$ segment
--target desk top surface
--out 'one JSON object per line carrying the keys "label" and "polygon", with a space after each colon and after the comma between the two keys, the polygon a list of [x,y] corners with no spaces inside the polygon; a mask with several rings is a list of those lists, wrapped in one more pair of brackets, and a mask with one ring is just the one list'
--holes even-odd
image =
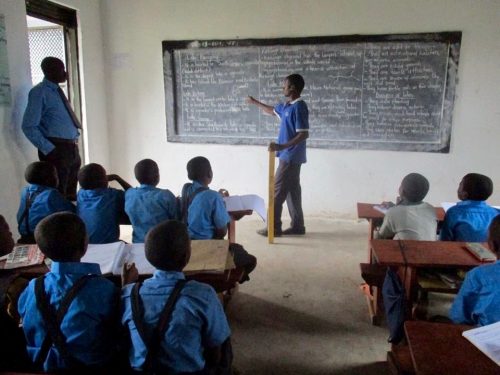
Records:
{"label": "desk top surface", "polygon": [[415,267],[473,267],[484,264],[488,264],[488,262],[482,262],[477,259],[466,249],[465,242],[441,241],[425,241],[403,240],[371,240],[370,245],[373,253],[378,263],[382,265],[391,266],[400,266],[406,264],[401,251],[405,254],[407,265]]}
{"label": "desk top surface", "polygon": [[[372,219],[381,219],[385,216],[383,213],[373,208],[377,204],[371,203],[362,203],[358,202],[357,205],[358,218],[371,220]],[[440,221],[444,221],[445,212],[442,207],[435,207],[437,219]]]}
{"label": "desk top surface", "polygon": [[416,374],[419,375],[433,375],[437,374],[444,375],[448,374],[455,375],[461,375],[480,374],[484,375],[495,374],[500,374],[500,368],[491,360],[465,338],[461,335],[463,331],[473,328],[469,326],[418,321],[407,321],[405,324],[405,330]]}

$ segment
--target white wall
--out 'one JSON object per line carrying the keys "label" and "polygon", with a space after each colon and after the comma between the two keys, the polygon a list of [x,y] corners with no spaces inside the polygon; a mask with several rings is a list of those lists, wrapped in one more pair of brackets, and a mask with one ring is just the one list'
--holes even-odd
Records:
{"label": "white wall", "polygon": [[1,0],[0,5],[0,14],[4,14],[5,20],[7,43],[7,50],[11,90],[11,105],[5,106],[0,105],[0,214],[5,216],[14,235],[17,236],[17,226],[15,216],[18,208],[20,188],[24,185],[24,169],[36,156],[35,150],[22,134],[21,127],[22,117],[27,100],[27,94],[31,86],[29,59],[29,50],[27,40],[26,18],[24,1],[13,1]]}

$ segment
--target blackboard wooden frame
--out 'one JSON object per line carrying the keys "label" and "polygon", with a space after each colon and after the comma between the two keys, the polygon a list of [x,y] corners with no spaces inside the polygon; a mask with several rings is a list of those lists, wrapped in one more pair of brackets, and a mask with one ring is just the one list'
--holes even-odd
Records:
{"label": "blackboard wooden frame", "polygon": [[439,143],[429,144],[391,142],[378,140],[361,142],[341,140],[337,141],[317,139],[311,137],[308,141],[308,146],[313,147],[339,149],[373,149],[407,151],[439,152],[444,153],[449,152],[455,91],[458,80],[458,67],[462,32],[457,31],[451,32],[401,34],[367,35],[327,36],[291,38],[256,39],[210,40],[162,41],[163,51],[166,115],[167,123],[167,140],[171,142],[196,143],[241,144],[251,144],[264,145],[275,138],[276,134],[272,136],[258,137],[246,137],[244,133],[239,137],[227,137],[223,135],[206,137],[199,135],[186,134],[179,131],[180,127],[178,114],[180,110],[177,98],[177,91],[175,51],[191,49],[250,47],[307,45],[360,43],[413,42],[425,43],[430,42],[444,43],[449,46],[447,60],[445,85],[443,95],[443,110],[440,127],[441,133]]}

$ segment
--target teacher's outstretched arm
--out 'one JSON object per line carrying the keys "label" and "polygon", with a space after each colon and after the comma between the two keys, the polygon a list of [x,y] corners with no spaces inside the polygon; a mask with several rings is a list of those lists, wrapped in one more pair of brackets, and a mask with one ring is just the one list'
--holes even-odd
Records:
{"label": "teacher's outstretched arm", "polygon": [[246,99],[246,103],[255,105],[261,109],[266,113],[272,115],[276,115],[274,111],[274,107],[263,103],[257,100],[253,97],[252,96],[248,96]]}

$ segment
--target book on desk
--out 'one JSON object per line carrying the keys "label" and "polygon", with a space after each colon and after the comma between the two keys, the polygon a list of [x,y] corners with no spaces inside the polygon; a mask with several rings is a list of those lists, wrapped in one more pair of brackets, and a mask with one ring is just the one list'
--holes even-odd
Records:
{"label": "book on desk", "polygon": [[7,254],[4,258],[5,258],[4,269],[14,269],[32,266],[35,265],[42,264],[45,258],[45,256],[41,251],[36,244],[27,244],[23,245],[15,246],[11,253]]}
{"label": "book on desk", "polygon": [[500,322],[480,327],[465,331],[461,334],[468,340],[499,366],[500,366]]}
{"label": "book on desk", "polygon": [[[141,275],[153,274],[155,268],[146,260],[144,243],[127,244],[122,242],[100,245],[89,245],[86,255],[81,260],[85,262],[98,263],[101,267],[101,272],[105,274],[121,275],[123,264],[133,262]],[[226,270],[235,268],[229,250],[229,242],[226,240],[193,240],[191,243],[191,257],[183,272],[203,272],[222,273]]]}
{"label": "book on desk", "polygon": [[[144,243],[130,244],[122,242],[116,242],[107,244],[90,244],[81,260],[82,262],[95,263],[99,264],[101,271],[103,275],[121,275],[123,265],[126,263],[135,263],[140,275],[148,275],[153,273],[155,269],[147,260],[145,254]],[[222,273],[235,268],[232,256],[229,252],[229,242],[226,240],[193,240],[191,243],[191,255],[190,260],[183,271],[188,273],[193,272]],[[7,256],[3,269],[11,269],[31,266],[41,264],[45,261],[46,265],[50,269],[51,261],[43,255],[37,245],[24,245],[15,247],[13,251]]]}

